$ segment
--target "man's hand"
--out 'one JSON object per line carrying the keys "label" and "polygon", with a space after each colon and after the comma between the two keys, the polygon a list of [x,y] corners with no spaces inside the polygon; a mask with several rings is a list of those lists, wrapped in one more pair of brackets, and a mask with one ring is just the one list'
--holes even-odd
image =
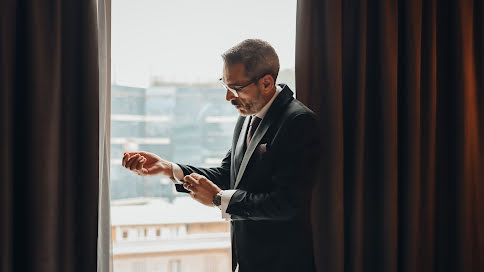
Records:
{"label": "man's hand", "polygon": [[213,199],[215,195],[221,191],[221,189],[211,181],[204,176],[194,173],[191,174],[184,177],[184,188],[190,191],[190,194],[192,198],[205,205],[213,207]]}
{"label": "man's hand", "polygon": [[173,171],[172,164],[169,162],[152,153],[146,152],[131,152],[129,153],[124,153],[122,161],[122,165],[126,168],[141,176],[151,176],[160,174],[173,178]]}

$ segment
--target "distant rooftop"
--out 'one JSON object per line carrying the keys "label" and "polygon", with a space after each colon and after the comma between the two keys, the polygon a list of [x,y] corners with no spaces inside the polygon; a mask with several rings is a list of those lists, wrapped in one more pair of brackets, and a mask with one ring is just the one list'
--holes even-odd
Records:
{"label": "distant rooftop", "polygon": [[113,255],[134,254],[141,254],[159,252],[172,252],[176,251],[199,250],[224,249],[229,249],[231,244],[230,239],[230,233],[215,233],[217,234],[194,235],[190,237],[159,241],[122,241],[113,243]]}
{"label": "distant rooftop", "polygon": [[215,207],[208,207],[201,204],[189,197],[178,197],[170,204],[167,200],[160,198],[137,198],[111,201],[111,226],[146,225],[172,224],[183,223],[198,223],[221,222],[225,221],[221,217],[221,213],[219,209]]}

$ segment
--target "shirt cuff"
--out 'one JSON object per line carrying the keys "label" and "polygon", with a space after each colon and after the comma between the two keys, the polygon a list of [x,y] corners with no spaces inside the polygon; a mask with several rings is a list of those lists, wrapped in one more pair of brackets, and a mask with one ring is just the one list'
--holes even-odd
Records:
{"label": "shirt cuff", "polygon": [[227,220],[227,221],[231,219],[231,215],[230,214],[226,212],[227,208],[232,196],[237,190],[222,190],[221,200],[221,204],[219,208],[221,209],[222,217],[223,219]]}
{"label": "shirt cuff", "polygon": [[184,175],[183,171],[178,164],[174,163],[170,163],[172,164],[173,176],[174,178],[171,180],[176,184],[183,184],[184,182],[182,181],[185,175]]}

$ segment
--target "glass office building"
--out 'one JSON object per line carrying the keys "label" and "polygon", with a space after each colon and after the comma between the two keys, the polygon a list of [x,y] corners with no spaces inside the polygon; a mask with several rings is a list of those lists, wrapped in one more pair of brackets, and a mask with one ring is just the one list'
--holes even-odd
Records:
{"label": "glass office building", "polygon": [[222,159],[230,148],[233,130],[238,114],[232,105],[225,100],[225,90],[220,87],[205,87],[155,86],[147,88],[139,88],[124,86],[112,85],[111,154],[111,196],[113,200],[126,198],[147,197],[162,197],[171,201],[176,196],[182,196],[186,194],[176,193],[171,180],[161,176],[151,177],[140,177],[125,169],[121,165],[122,152],[141,151],[152,152],[170,161],[207,167],[219,166]]}

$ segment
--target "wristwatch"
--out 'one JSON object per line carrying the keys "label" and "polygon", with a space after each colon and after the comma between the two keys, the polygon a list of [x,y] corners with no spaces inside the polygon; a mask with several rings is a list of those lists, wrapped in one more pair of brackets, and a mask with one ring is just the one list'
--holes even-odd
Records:
{"label": "wristwatch", "polygon": [[212,201],[214,206],[220,207],[219,206],[221,205],[221,201],[222,193],[224,191],[221,191],[214,196]]}

